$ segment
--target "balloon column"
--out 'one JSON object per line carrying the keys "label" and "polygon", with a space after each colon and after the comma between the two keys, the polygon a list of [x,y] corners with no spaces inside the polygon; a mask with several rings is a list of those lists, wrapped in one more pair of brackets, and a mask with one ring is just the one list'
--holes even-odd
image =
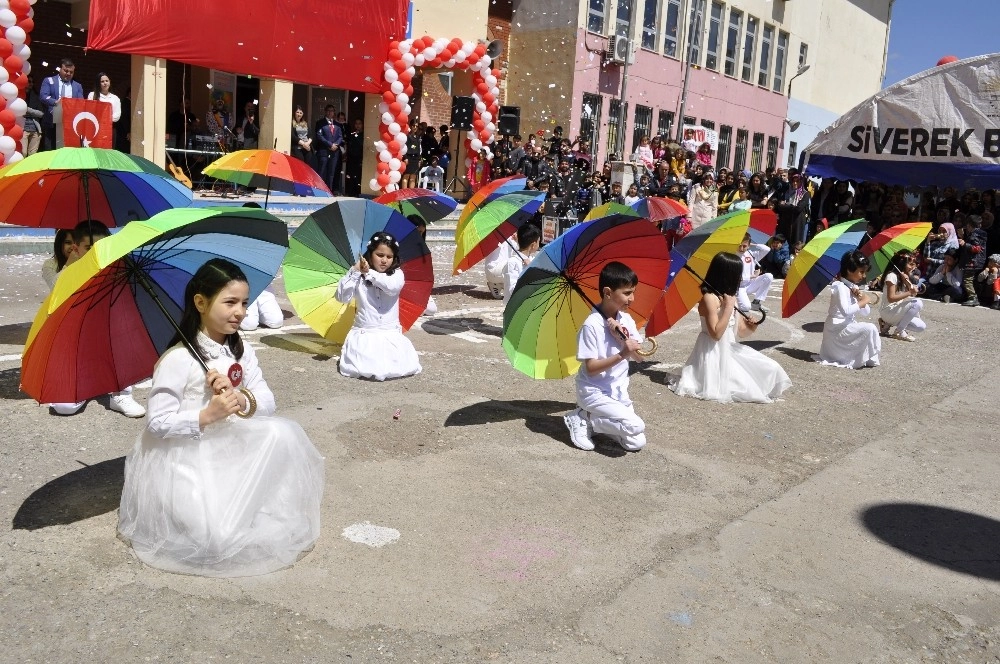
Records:
{"label": "balloon column", "polygon": [[27,77],[30,71],[29,56],[30,33],[34,26],[32,6],[37,0],[0,0],[0,166],[21,160],[20,143],[23,133],[24,117],[27,107],[24,97],[27,87]]}
{"label": "balloon column", "polygon": [[418,66],[441,67],[473,71],[473,97],[475,104],[473,119],[473,129],[467,132],[465,142],[466,152],[486,150],[488,157],[493,158],[488,146],[493,143],[498,115],[500,69],[491,69],[491,58],[486,52],[486,45],[478,42],[465,42],[457,38],[451,40],[423,37],[390,43],[382,81],[382,100],[378,107],[381,115],[379,130],[381,139],[374,143],[378,154],[377,175],[369,183],[372,190],[388,192],[397,190],[406,164],[405,156],[409,131],[410,99],[413,94],[412,79]]}

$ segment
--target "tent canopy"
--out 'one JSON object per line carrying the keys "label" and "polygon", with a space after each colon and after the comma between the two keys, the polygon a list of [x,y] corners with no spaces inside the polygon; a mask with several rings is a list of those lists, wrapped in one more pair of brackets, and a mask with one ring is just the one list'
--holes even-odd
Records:
{"label": "tent canopy", "polygon": [[806,170],[809,175],[864,181],[870,180],[893,184],[989,188],[1000,186],[1000,53],[975,57],[926,70],[881,91],[848,112],[819,134],[806,149]]}
{"label": "tent canopy", "polygon": [[390,40],[405,38],[408,0],[367,0],[362,4],[324,0],[247,0],[238,4],[183,0],[91,0],[87,48],[166,59],[237,73],[377,93]]}

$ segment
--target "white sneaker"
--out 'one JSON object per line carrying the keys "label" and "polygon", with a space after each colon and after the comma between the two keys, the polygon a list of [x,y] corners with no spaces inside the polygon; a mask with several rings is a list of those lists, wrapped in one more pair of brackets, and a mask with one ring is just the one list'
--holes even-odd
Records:
{"label": "white sneaker", "polygon": [[132,418],[140,418],[146,415],[146,409],[141,405],[137,403],[131,395],[127,394],[112,394],[109,400],[109,408],[126,416]]}
{"label": "white sneaker", "polygon": [[579,449],[587,451],[595,450],[595,446],[591,439],[587,420],[582,416],[580,408],[564,415],[564,421],[569,431],[573,445]]}

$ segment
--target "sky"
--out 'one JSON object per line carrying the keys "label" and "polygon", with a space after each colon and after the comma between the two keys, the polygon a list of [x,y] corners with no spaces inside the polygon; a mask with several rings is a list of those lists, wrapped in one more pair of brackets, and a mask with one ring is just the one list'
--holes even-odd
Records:
{"label": "sky", "polygon": [[889,50],[884,86],[888,86],[935,65],[942,56],[953,55],[960,59],[1000,51],[1000,0],[895,0],[890,29]]}

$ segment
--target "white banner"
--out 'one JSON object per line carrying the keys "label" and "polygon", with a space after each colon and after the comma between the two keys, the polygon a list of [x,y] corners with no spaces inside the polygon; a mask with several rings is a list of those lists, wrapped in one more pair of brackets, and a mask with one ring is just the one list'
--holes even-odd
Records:
{"label": "white banner", "polygon": [[684,142],[693,141],[699,146],[705,142],[709,143],[713,152],[718,152],[718,134],[715,130],[706,128],[699,125],[690,125],[684,124],[683,131]]}

